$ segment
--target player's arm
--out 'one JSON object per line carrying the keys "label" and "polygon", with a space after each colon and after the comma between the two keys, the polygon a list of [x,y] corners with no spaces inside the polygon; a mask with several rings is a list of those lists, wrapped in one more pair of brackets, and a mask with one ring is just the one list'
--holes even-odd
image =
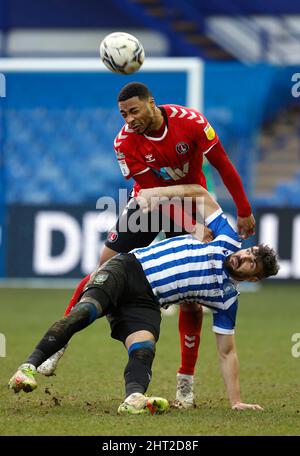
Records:
{"label": "player's arm", "polygon": [[255,410],[264,410],[257,404],[248,404],[241,402],[239,378],[239,365],[235,342],[234,334],[220,334],[216,333],[216,340],[218,353],[220,362],[221,372],[223,377],[227,392],[231,407],[234,410],[246,410],[250,409]]}
{"label": "player's arm", "polygon": [[240,177],[236,169],[226,153],[220,141],[212,147],[205,155],[208,160],[218,171],[224,183],[231,195],[236,205],[238,214],[237,225],[238,231],[241,237],[246,238],[255,233],[255,222],[249,201],[247,197]]}
{"label": "player's arm", "polygon": [[148,189],[141,189],[138,196],[139,205],[146,211],[151,210],[158,204],[159,200],[163,201],[164,199],[167,201],[173,198],[179,198],[182,200],[189,197],[197,204],[197,208],[204,219],[206,219],[220,208],[219,205],[205,188],[196,184],[186,184],[182,185],[177,185],[165,187],[156,187]]}
{"label": "player's arm", "polygon": [[[170,212],[170,205],[173,209],[173,219],[183,223],[184,230],[192,234],[202,242],[209,242],[213,240],[213,231],[205,225],[203,221],[213,213],[220,208],[219,206],[207,191],[199,185],[193,184],[188,184],[184,185],[177,185],[165,187],[156,187],[148,189],[141,189],[137,198],[140,206],[144,212],[147,212],[154,209],[160,203],[162,211],[168,215]],[[197,217],[199,213],[203,220],[194,219],[191,213],[190,213],[182,206],[181,201],[179,205],[178,199],[182,200],[186,197],[190,197],[196,203],[197,209]],[[182,221],[182,215],[184,216]]]}

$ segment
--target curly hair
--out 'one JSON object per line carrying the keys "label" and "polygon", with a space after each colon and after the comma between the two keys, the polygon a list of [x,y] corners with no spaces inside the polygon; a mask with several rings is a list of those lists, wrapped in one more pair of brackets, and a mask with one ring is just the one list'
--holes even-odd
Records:
{"label": "curly hair", "polygon": [[278,261],[278,257],[276,253],[272,248],[267,245],[263,244],[259,244],[255,255],[258,260],[262,265],[262,271],[260,275],[261,279],[276,275],[278,272],[280,268]]}
{"label": "curly hair", "polygon": [[125,101],[129,99],[130,98],[137,96],[139,99],[144,100],[149,98],[153,96],[152,95],[150,91],[146,85],[138,82],[130,82],[121,89],[118,96],[118,102]]}

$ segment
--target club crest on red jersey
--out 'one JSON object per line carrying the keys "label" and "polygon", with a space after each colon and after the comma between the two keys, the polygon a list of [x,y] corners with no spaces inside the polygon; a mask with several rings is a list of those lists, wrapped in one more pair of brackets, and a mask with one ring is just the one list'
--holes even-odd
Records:
{"label": "club crest on red jersey", "polygon": [[189,148],[189,145],[187,143],[183,142],[180,142],[176,144],[176,148],[177,154],[178,152],[181,156],[182,155],[188,152]]}
{"label": "club crest on red jersey", "polygon": [[154,159],[153,154],[148,154],[144,156],[146,157],[145,158],[147,163],[153,162],[155,161],[155,157]]}
{"label": "club crest on red jersey", "polygon": [[110,231],[107,237],[108,241],[112,243],[115,242],[116,242],[117,238],[118,240],[118,235],[117,231],[113,230],[114,231]]}

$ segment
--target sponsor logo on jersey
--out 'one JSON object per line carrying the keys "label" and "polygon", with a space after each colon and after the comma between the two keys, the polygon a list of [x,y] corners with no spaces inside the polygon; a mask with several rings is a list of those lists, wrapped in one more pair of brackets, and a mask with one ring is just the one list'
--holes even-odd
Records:
{"label": "sponsor logo on jersey", "polygon": [[118,232],[115,230],[111,231],[110,231],[107,237],[107,240],[112,243],[117,241],[118,237]]}
{"label": "sponsor logo on jersey", "polygon": [[178,142],[180,143],[177,143],[176,148],[177,154],[178,152],[181,156],[182,155],[188,152],[189,149],[189,145],[187,143],[183,142]]}
{"label": "sponsor logo on jersey", "polygon": [[208,123],[204,129],[205,134],[208,140],[213,140],[215,138],[216,134],[212,126]]}
{"label": "sponsor logo on jersey", "polygon": [[187,162],[184,164],[182,169],[178,168],[165,167],[158,169],[160,170],[152,169],[152,170],[156,175],[164,180],[175,180],[175,181],[179,180],[183,178],[188,174],[189,168],[189,162]]}
{"label": "sponsor logo on jersey", "polygon": [[155,161],[155,157],[154,159],[153,154],[149,154],[145,155],[146,162],[151,163],[149,162],[153,162]]}
{"label": "sponsor logo on jersey", "polygon": [[121,169],[121,171],[124,177],[128,176],[130,173],[130,171],[125,160],[126,159],[122,159],[118,161]]}

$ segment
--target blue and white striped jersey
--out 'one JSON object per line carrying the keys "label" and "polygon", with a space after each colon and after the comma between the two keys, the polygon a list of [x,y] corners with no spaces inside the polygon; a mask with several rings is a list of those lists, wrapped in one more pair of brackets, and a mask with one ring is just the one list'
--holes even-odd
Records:
{"label": "blue and white striped jersey", "polygon": [[199,302],[213,310],[213,330],[218,333],[225,334],[233,334],[234,330],[237,307],[237,299],[238,293],[235,282],[231,279],[223,264],[228,255],[241,249],[241,243],[236,232],[231,226],[220,208],[206,220],[206,225],[214,232],[214,240],[207,244],[200,242],[190,234],[165,240],[147,247],[133,250],[132,252],[140,262],[147,278],[158,301],[163,308],[173,304],[178,304],[182,302]]}

